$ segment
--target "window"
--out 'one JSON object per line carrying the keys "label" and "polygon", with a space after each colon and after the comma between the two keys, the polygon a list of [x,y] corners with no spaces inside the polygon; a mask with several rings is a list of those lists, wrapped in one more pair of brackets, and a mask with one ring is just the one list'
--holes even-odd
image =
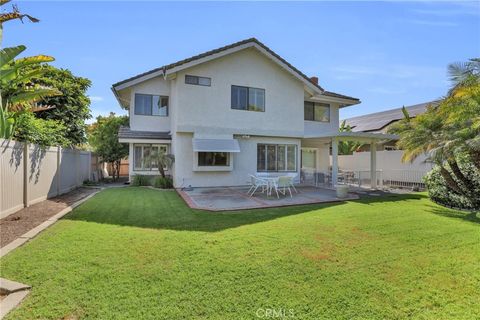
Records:
{"label": "window", "polygon": [[211,78],[206,77],[194,76],[190,75],[186,75],[185,78],[185,83],[187,84],[205,86],[211,86]]}
{"label": "window", "polygon": [[297,165],[297,146],[290,144],[279,145],[271,144],[257,144],[257,171],[296,171]]}
{"label": "window", "polygon": [[135,94],[135,98],[134,115],[143,115],[164,116],[168,116],[168,96],[164,96],[143,94]]}
{"label": "window", "polygon": [[229,166],[229,153],[225,152],[198,152],[198,166]]}
{"label": "window", "polygon": [[231,89],[231,108],[237,110],[260,111],[265,111],[265,89],[252,88],[232,85]]}
{"label": "window", "polygon": [[134,170],[140,170],[145,171],[158,170],[158,164],[153,157],[149,157],[152,155],[155,155],[161,152],[167,153],[167,145],[153,144],[134,144]]}
{"label": "window", "polygon": [[330,121],[330,106],[329,104],[317,103],[306,101],[304,103],[304,119],[307,120],[311,121],[328,122]]}

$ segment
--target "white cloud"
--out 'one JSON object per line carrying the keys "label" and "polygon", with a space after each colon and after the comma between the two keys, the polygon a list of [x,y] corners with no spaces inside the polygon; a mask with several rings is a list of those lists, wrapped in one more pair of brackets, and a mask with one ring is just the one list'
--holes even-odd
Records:
{"label": "white cloud", "polygon": [[93,102],[99,102],[104,100],[104,98],[100,96],[89,96],[89,99]]}
{"label": "white cloud", "polygon": [[399,79],[411,79],[428,78],[439,79],[441,82],[446,76],[446,68],[432,67],[427,66],[405,65],[397,64],[399,65],[372,66],[346,65],[332,68],[335,78],[339,80],[364,79],[368,77]]}
{"label": "white cloud", "polygon": [[[425,2],[425,9],[416,9],[412,10],[412,12],[423,15],[427,15],[441,17],[447,17],[463,15],[473,15],[477,16],[480,15],[480,2],[476,1],[457,1],[451,2],[449,1],[443,2]],[[442,7],[438,7],[442,5]]]}
{"label": "white cloud", "polygon": [[402,20],[402,22],[417,24],[421,25],[432,26],[442,26],[449,27],[458,26],[458,24],[453,22],[445,21],[435,21],[420,19],[414,19],[410,20]]}
{"label": "white cloud", "polygon": [[378,94],[392,95],[393,94],[402,94],[407,92],[407,90],[403,89],[393,89],[381,87],[374,87],[367,89],[367,91]]}

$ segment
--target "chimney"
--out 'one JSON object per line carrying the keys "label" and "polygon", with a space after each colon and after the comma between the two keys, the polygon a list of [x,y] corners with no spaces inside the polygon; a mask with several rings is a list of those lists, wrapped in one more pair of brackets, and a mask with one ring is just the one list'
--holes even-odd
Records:
{"label": "chimney", "polygon": [[317,85],[318,85],[318,77],[314,76],[312,77],[310,77],[310,81]]}

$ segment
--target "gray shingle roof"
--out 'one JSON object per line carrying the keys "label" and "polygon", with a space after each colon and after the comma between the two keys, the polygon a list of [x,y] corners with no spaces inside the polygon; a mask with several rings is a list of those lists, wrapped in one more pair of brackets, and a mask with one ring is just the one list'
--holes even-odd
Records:
{"label": "gray shingle roof", "polygon": [[118,134],[118,138],[131,139],[152,139],[171,140],[171,136],[169,132],[144,131],[134,131],[129,128],[130,127],[120,126]]}
{"label": "gray shingle roof", "polygon": [[[404,118],[404,116],[402,112],[402,108],[393,109],[384,111],[350,118],[346,119],[346,124],[352,126],[352,131],[357,132],[372,132],[381,130],[393,122],[400,120]],[[429,102],[414,105],[406,107],[408,112],[411,117],[414,117],[419,114],[424,113],[429,105],[433,105],[435,106],[439,104],[440,100],[437,100]]]}

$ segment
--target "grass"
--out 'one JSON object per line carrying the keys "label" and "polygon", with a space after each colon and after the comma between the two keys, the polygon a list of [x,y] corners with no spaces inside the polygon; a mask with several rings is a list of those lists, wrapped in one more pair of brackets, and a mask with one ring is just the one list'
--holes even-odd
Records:
{"label": "grass", "polygon": [[430,202],[423,194],[403,195],[333,204],[315,205],[221,213],[190,210],[174,192],[129,187],[103,191],[33,240],[0,260],[2,277],[33,285],[32,292],[17,310],[8,315],[9,319],[258,319],[269,309],[297,319],[478,319],[480,315],[480,227],[478,216],[442,208]]}

